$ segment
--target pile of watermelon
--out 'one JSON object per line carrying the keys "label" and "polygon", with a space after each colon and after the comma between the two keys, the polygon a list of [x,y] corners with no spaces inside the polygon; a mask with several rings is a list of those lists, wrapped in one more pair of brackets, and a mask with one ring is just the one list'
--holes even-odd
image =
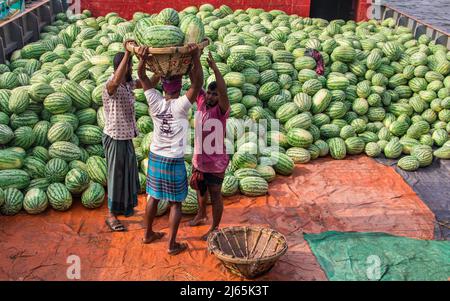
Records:
{"label": "pile of watermelon", "polygon": [[[226,80],[232,114],[227,123],[226,145],[231,157],[222,189],[224,197],[241,192],[249,197],[267,194],[269,184],[277,175],[290,176],[296,164],[305,164],[320,157],[328,156],[340,160],[350,155],[365,154],[371,157],[384,156],[397,160],[400,168],[411,171],[430,165],[434,158],[450,159],[450,51],[423,35],[416,41],[408,28],[395,26],[394,20],[359,22],[305,18],[275,10],[268,12],[260,9],[232,10],[223,4],[219,9],[207,4],[198,7],[188,7],[180,13],[170,8],[153,15],[138,12],[128,21],[113,12],[95,19],[88,11],[69,17],[59,13],[56,21],[43,29],[40,40],[14,52],[8,63],[0,66],[0,210],[3,215],[13,215],[24,209],[31,214],[43,213],[49,205],[56,210],[66,211],[78,197],[86,208],[97,208],[104,202],[107,171],[101,140],[104,118],[101,95],[106,81],[113,72],[111,62],[114,55],[123,49],[123,40],[132,39],[152,47],[165,47],[199,41],[206,37],[212,41],[201,58],[206,85],[215,79],[205,59],[210,51]],[[153,125],[143,91],[136,89],[136,118],[140,135],[133,140],[140,169],[139,178],[144,193],[148,154],[152,138]],[[305,54],[307,48],[317,49],[322,55],[326,67],[324,76],[316,74],[316,61]],[[198,209],[195,191],[191,190],[182,212],[193,215]],[[273,126],[266,127],[245,127],[251,120],[256,124],[264,119]],[[188,172],[191,168],[192,152],[187,152],[185,159]],[[158,214],[164,214],[168,207],[166,202],[160,202]],[[186,77],[183,81],[183,93],[191,86]],[[195,105],[190,113],[190,122],[194,124]]]}

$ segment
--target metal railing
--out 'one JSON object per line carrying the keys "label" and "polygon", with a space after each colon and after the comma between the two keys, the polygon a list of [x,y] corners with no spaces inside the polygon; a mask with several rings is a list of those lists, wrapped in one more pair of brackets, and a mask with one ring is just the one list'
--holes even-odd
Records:
{"label": "metal railing", "polygon": [[450,34],[442,30],[435,28],[431,25],[419,20],[412,16],[388,5],[381,5],[381,21],[392,17],[396,22],[396,26],[403,26],[411,29],[416,39],[420,36],[424,34],[428,36],[437,43],[445,46],[450,50]]}
{"label": "metal railing", "polygon": [[9,55],[14,51],[21,48],[27,44],[38,40],[41,31],[43,27],[52,23],[55,19],[56,14],[64,11],[64,6],[62,0],[37,0],[27,5],[24,11],[6,20],[2,20],[0,24],[0,63],[4,63]]}

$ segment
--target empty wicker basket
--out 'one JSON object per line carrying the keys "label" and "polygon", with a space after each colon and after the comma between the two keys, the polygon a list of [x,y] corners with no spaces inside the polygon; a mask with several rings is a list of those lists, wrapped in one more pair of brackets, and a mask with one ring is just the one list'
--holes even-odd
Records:
{"label": "empty wicker basket", "polygon": [[211,234],[208,239],[208,248],[210,252],[215,254],[218,259],[233,273],[239,276],[251,279],[266,273],[272,268],[281,256],[285,254],[288,248],[285,237],[281,234],[274,230],[265,228],[246,226],[240,227],[230,227],[222,229]]}
{"label": "empty wicker basket", "polygon": [[[148,54],[150,55],[146,63],[147,69],[155,73],[161,74],[164,77],[169,77],[177,75],[183,75],[188,73],[191,67],[192,59],[191,55],[188,51],[188,46],[180,46],[178,47],[154,48],[148,48]],[[135,42],[127,43],[127,49],[133,53],[137,52],[140,46],[138,46]],[[210,40],[206,39],[197,45],[202,49],[208,46]]]}

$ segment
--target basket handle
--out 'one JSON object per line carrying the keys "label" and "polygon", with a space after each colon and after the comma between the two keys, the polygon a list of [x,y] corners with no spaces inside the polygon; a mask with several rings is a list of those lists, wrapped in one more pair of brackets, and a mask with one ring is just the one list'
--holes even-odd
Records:
{"label": "basket handle", "polygon": [[[189,53],[189,49],[187,45],[183,46],[172,47],[160,48],[148,48],[148,52],[150,55],[157,54],[174,54],[176,53],[185,54]],[[129,41],[126,45],[126,49],[132,53],[136,53],[139,49],[140,48],[135,41]],[[197,44],[200,50],[205,48],[205,47],[209,45],[209,41],[208,39],[204,39],[201,43]]]}

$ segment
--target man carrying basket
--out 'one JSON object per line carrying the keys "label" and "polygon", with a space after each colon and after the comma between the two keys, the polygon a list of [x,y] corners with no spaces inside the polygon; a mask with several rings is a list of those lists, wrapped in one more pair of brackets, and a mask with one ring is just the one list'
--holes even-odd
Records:
{"label": "man carrying basket", "polygon": [[148,201],[145,214],[146,230],[143,243],[150,243],[163,237],[164,233],[160,232],[154,232],[152,228],[159,200],[167,200],[170,204],[170,212],[169,221],[170,225],[168,254],[173,255],[179,254],[187,248],[186,244],[176,242],[176,236],[182,215],[181,206],[188,193],[188,187],[187,174],[184,162],[184,155],[189,124],[188,117],[188,112],[192,105],[196,101],[203,84],[203,72],[200,60],[200,50],[197,44],[189,44],[188,48],[192,56],[192,68],[189,74],[191,81],[191,86],[185,95],[180,97],[182,86],[182,76],[178,76],[162,79],[164,97],[155,89],[161,77],[155,74],[150,80],[146,73],[145,67],[148,56],[147,48],[141,47],[138,53],[140,60],[138,70],[138,76],[142,84],[149,107],[150,114],[154,124],[154,130],[148,164],[147,185]]}

